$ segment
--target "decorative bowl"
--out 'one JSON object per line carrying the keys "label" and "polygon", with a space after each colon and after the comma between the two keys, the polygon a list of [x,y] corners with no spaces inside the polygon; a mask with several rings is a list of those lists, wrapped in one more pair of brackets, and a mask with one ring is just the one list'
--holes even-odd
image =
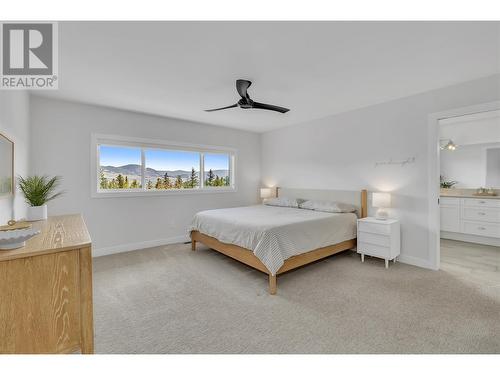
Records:
{"label": "decorative bowl", "polygon": [[0,250],[10,250],[19,248],[25,246],[25,241],[40,233],[40,229],[28,228],[26,229],[20,229],[14,230],[0,231]]}

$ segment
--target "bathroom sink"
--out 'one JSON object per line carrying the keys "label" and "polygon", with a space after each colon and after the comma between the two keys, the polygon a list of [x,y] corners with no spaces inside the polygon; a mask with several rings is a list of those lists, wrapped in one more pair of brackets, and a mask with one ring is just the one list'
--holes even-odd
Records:
{"label": "bathroom sink", "polygon": [[10,250],[19,248],[25,246],[25,241],[40,233],[40,229],[29,228],[24,229],[20,229],[4,231],[0,231],[0,250]]}

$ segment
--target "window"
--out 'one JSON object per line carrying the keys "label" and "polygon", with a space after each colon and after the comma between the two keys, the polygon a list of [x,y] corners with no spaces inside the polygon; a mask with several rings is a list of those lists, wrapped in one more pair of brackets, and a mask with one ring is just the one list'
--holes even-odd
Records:
{"label": "window", "polygon": [[204,182],[205,186],[210,187],[221,187],[230,186],[230,179],[229,172],[230,158],[228,154],[224,154],[204,153],[204,175],[205,179]]}
{"label": "window", "polygon": [[141,148],[104,145],[99,145],[99,189],[104,190],[129,189],[142,189],[141,174]]}
{"label": "window", "polygon": [[145,152],[145,177],[147,190],[184,189],[198,189],[200,186],[199,172],[200,160],[200,153],[185,151],[177,151],[157,149],[147,149]]}
{"label": "window", "polygon": [[92,145],[96,159],[93,163],[96,167],[95,174],[96,178],[92,183],[92,193],[94,197],[138,195],[171,194],[198,192],[231,191],[235,189],[234,180],[235,158],[235,150],[209,146],[199,146],[183,144],[161,143],[157,141],[102,135],[93,135]]}

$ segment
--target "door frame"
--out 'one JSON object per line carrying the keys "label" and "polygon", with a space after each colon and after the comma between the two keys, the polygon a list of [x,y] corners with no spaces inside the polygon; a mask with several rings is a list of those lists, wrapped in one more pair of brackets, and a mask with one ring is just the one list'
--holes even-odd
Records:
{"label": "door frame", "polygon": [[428,117],[428,217],[429,239],[428,247],[430,264],[432,269],[436,270],[440,270],[440,214],[439,203],[440,189],[439,185],[440,167],[439,120],[454,117],[472,114],[482,112],[486,112],[500,109],[500,101],[494,101],[476,105],[461,107],[441,112],[431,113]]}

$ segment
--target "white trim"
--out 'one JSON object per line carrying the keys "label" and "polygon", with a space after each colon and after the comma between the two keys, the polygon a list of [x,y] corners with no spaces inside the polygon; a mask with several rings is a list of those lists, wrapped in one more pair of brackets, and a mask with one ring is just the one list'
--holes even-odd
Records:
{"label": "white trim", "polygon": [[429,238],[428,247],[430,268],[437,270],[440,268],[440,216],[438,200],[440,195],[439,180],[440,169],[439,148],[439,120],[466,115],[476,114],[482,112],[488,112],[500,109],[500,101],[494,101],[477,105],[457,108],[446,111],[429,114],[428,119],[428,216],[428,222]]}
{"label": "white trim", "polygon": [[216,194],[219,193],[233,193],[237,192],[237,188],[224,188],[210,187],[206,187],[203,189],[196,188],[194,189],[179,189],[157,190],[147,190],[145,191],[140,189],[136,190],[115,190],[103,191],[97,192],[92,195],[92,198],[100,199],[103,198],[123,198],[142,197],[178,195]]}
{"label": "white trim", "polygon": [[477,112],[464,115],[461,115],[444,118],[439,121],[441,125],[445,125],[455,124],[463,122],[468,122],[486,119],[494,118],[500,116],[500,110],[494,109],[495,110]]}
{"label": "white trim", "polygon": [[[161,140],[105,134],[91,133],[91,143],[90,157],[91,165],[90,172],[91,198],[105,198],[159,196],[193,194],[220,193],[237,192],[237,188],[235,176],[235,170],[237,154],[237,149],[223,146],[205,145],[193,144]],[[154,149],[162,149],[186,151],[191,151],[200,153],[200,188],[190,189],[174,189],[154,191],[146,189],[145,168],[145,154],[144,150],[149,148]],[[105,191],[99,189],[100,180],[99,167],[99,144],[105,144],[129,147],[134,147],[141,148],[141,168],[142,174],[141,179],[142,189],[113,190]],[[204,164],[203,155],[206,153],[223,153],[229,155],[229,165],[230,187],[204,187]]]}
{"label": "white trim", "polygon": [[187,234],[182,236],[178,236],[162,239],[139,242],[134,243],[130,243],[108,247],[98,248],[92,250],[92,256],[97,257],[120,253],[149,248],[168,245],[178,243],[183,243],[191,240]]}

